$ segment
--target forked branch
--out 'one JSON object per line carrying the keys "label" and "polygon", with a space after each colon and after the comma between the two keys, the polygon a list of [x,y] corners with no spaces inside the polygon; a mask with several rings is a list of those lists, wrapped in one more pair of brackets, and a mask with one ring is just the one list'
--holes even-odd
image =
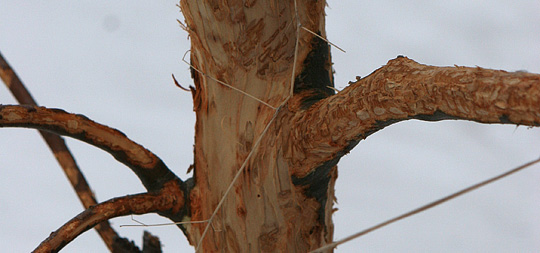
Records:
{"label": "forked branch", "polygon": [[133,214],[142,214],[158,212],[161,213],[177,213],[184,207],[185,201],[181,193],[178,182],[172,181],[165,184],[163,189],[158,192],[145,193],[116,198],[110,200],[89,208],[69,221],[53,233],[34,250],[34,252],[57,252],[78,236],[101,222],[117,217]]}
{"label": "forked branch", "polygon": [[289,156],[294,167],[293,176],[303,177],[322,164],[331,161],[336,161],[350,150],[361,140],[373,133],[391,124],[408,119],[417,119],[431,121],[450,119],[470,120],[482,123],[494,123],[536,126],[540,125],[540,75],[525,73],[466,67],[438,67],[422,65],[404,57],[398,57],[366,77],[359,80],[337,94],[315,104],[306,111],[298,111],[292,118],[294,125],[288,137],[292,142]]}
{"label": "forked branch", "polygon": [[62,110],[31,106],[2,105],[0,108],[0,127],[22,127],[39,129],[49,131],[61,135],[69,136],[80,140],[100,148],[114,156],[117,160],[131,168],[139,178],[148,191],[152,191],[161,189],[164,183],[178,178],[166,166],[160,158],[142,146],[132,141],[119,131],[115,129],[102,125],[91,120],[82,115],[68,113]]}
{"label": "forked branch", "polygon": [[[70,151],[66,145],[64,140],[61,136],[40,130],[39,132],[53,153],[84,207],[87,208],[98,203],[89,185]],[[0,52],[0,77],[13,95],[20,104],[24,104],[37,106],[37,102],[33,98],[11,66]],[[110,250],[112,251],[114,247],[115,239],[119,237],[117,233],[112,228],[107,221],[100,224],[96,225],[95,229]],[[125,245],[128,247],[134,247],[134,245]]]}

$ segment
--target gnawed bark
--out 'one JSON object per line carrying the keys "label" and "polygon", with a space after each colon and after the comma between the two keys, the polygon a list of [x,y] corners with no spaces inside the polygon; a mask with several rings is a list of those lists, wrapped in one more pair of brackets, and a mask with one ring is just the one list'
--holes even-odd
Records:
{"label": "gnawed bark", "polygon": [[[38,107],[0,106],[0,126],[32,127],[71,136],[100,147],[131,168],[151,193],[140,195],[142,202],[114,206],[112,212],[94,210],[111,204],[106,203],[86,211],[81,220],[75,219],[54,235],[55,245],[63,245],[60,234],[73,238],[96,222],[124,213],[158,212],[174,221],[206,221],[223,198],[225,202],[212,222],[181,225],[193,245],[201,244],[204,252],[303,252],[318,248],[332,240],[333,228],[331,218],[338,159],[355,146],[360,140],[392,123],[408,119],[436,120],[451,119],[465,119],[486,123],[539,124],[538,75],[520,74],[474,68],[440,68],[421,65],[405,58],[399,58],[335,95],[328,86],[333,86],[329,48],[325,41],[299,29],[300,25],[324,37],[324,1],[237,1],[183,0],[181,4],[192,43],[191,60],[194,83],[194,107],[197,117],[195,143],[194,179],[183,183],[154,155],[119,132],[91,121],[83,116]],[[228,196],[223,196],[241,167],[241,176]],[[202,233],[211,224],[211,231],[202,239]],[[245,167],[241,166],[249,154],[253,154]],[[152,208],[144,204],[149,201],[159,207]],[[159,197],[144,199],[159,191]],[[269,130],[261,137],[267,125]],[[174,189],[164,194],[164,189]]]}
{"label": "gnawed bark", "polygon": [[143,214],[156,212],[163,213],[177,213],[183,208],[185,204],[181,187],[180,181],[170,181],[165,184],[162,189],[158,192],[145,193],[117,198],[112,199],[91,207],[81,213],[54,232],[33,251],[36,252],[57,252],[78,236],[87,230],[102,222],[116,217],[134,214]]}
{"label": "gnawed bark", "polygon": [[[197,118],[195,130],[195,167],[194,172],[195,186],[190,194],[191,220],[198,221],[209,219],[244,161],[279,106],[292,94],[306,93],[305,98],[320,99],[331,94],[332,77],[328,45],[309,33],[299,29],[298,24],[324,37],[324,1],[301,1],[297,2],[298,18],[296,14],[294,1],[180,1],[192,43],[190,55],[191,63],[196,70],[192,70],[196,91],[194,97],[194,108]],[[333,185],[333,181],[324,183],[324,199],[330,194],[330,204],[321,208],[321,203],[305,195],[306,185],[295,185],[290,176],[288,163],[283,159],[284,153],[271,142],[264,142],[257,151],[257,158],[251,159],[212,223],[212,229],[203,240],[202,247],[203,252],[229,251],[234,252],[254,252],[265,251],[304,252],[331,241],[333,230],[330,218],[333,187],[327,188],[328,184]],[[197,245],[207,224],[194,224],[186,226],[192,244]],[[270,107],[220,83],[225,83],[245,92],[274,107]],[[313,103],[314,99],[306,99],[305,104]],[[276,131],[269,131],[267,135],[274,136]],[[329,218],[319,221],[323,215]]]}
{"label": "gnawed bark", "polygon": [[[403,57],[399,58],[335,95],[328,87],[333,85],[328,43],[306,32],[300,32],[298,38],[298,51],[295,58],[297,24],[294,1],[263,1],[243,2],[189,1],[180,1],[192,43],[191,54],[192,74],[196,88],[193,105],[197,116],[195,143],[195,186],[190,194],[191,220],[198,221],[208,220],[250,152],[254,153],[212,223],[212,231],[202,238],[206,224],[186,226],[191,244],[198,245],[202,239],[202,248],[205,252],[228,251],[246,252],[255,251],[273,251],[302,252],[314,249],[332,240],[333,228],[331,219],[337,161],[362,139],[392,123],[413,118],[425,120],[464,119],[487,123],[507,123],[533,125],[540,123],[538,100],[538,75],[522,75],[477,68],[440,68],[421,65]],[[324,1],[296,1],[300,25],[324,37]],[[253,149],[264,128],[273,117],[275,110],[237,91],[224,86],[222,82],[248,93],[277,108],[285,100],[287,105],[278,108],[278,113],[258,148]],[[291,97],[291,77],[295,81]]]}
{"label": "gnawed bark", "polygon": [[133,172],[137,175],[143,184],[149,191],[162,189],[161,188],[164,183],[178,178],[166,166],[162,160],[154,154],[140,145],[127,138],[123,133],[117,130],[95,122],[79,114],[73,114],[57,109],[48,109],[43,107],[27,106],[0,105],[0,127],[20,127],[40,129],[55,133],[61,135],[69,136],[100,148],[111,154],[120,162],[131,168]]}
{"label": "gnawed bark", "polygon": [[338,94],[321,101],[305,111],[296,111],[290,119],[294,125],[289,135],[283,137],[289,140],[287,156],[293,165],[292,176],[303,177],[312,172],[315,167],[332,160],[338,159],[352,148],[361,140],[390,124],[409,119],[417,119],[431,121],[450,119],[460,119],[486,123],[494,123],[536,126],[540,125],[540,75],[527,73],[465,67],[436,67],[419,64],[405,57],[398,57],[366,77],[353,83]]}
{"label": "gnawed bark", "polygon": [[[119,131],[97,123],[81,115],[68,113],[63,110],[32,106],[0,105],[0,127],[19,127],[39,129],[57,134],[70,136],[100,148],[111,154],[120,162],[131,168],[149,192],[142,194],[115,199],[89,207],[82,213],[67,223],[47,239],[37,248],[35,252],[47,252],[59,250],[80,234],[108,219],[129,214],[157,213],[175,222],[180,222],[189,211],[188,196],[191,186],[191,180],[184,182],[178,178],[169,170],[160,158],[140,145],[132,141]],[[137,249],[134,245],[122,238],[114,236],[111,245],[113,249],[121,249],[130,252]]]}
{"label": "gnawed bark", "polygon": [[[71,152],[66,145],[64,140],[61,136],[40,130],[39,132],[53,153],[85,209],[98,203],[84,175],[77,164]],[[0,77],[13,95],[20,104],[37,106],[37,103],[26,88],[18,76],[0,52]],[[116,240],[119,236],[107,220],[95,226],[96,230],[110,251],[112,251]],[[134,245],[124,244],[127,248]]]}

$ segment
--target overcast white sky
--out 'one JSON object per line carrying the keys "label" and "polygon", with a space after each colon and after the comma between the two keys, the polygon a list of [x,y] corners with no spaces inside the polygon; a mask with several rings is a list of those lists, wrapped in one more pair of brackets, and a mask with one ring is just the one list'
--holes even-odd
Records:
{"label": "overcast white sky", "polygon": [[[0,50],[16,70],[40,105],[83,114],[96,121],[116,128],[157,154],[183,179],[189,178],[184,172],[192,162],[194,116],[190,94],[175,87],[170,76],[172,72],[184,86],[192,84],[186,65],[180,61],[189,46],[187,34],[179,28],[176,19],[184,20],[174,1],[28,1],[0,0]],[[330,40],[348,52],[333,51],[336,73],[336,88],[341,89],[356,76],[365,76],[398,55],[405,55],[419,62],[434,65],[461,65],[540,73],[540,2],[507,0],[489,1],[348,1],[329,1],[327,29]],[[540,155],[540,130],[522,127],[491,125],[452,121],[433,123],[410,121],[391,126],[361,142],[340,164],[337,192],[339,210],[334,216],[336,240],[534,159]],[[370,234],[338,248],[337,252],[531,252],[540,250],[540,165],[454,201]],[[0,128],[0,247],[15,252],[28,252],[66,221],[82,211],[82,207],[50,152],[35,130]],[[134,174],[107,154],[88,145],[69,139],[68,143],[99,200],[145,191]],[[193,251],[177,227],[160,227],[148,229],[161,238],[165,252]],[[89,231],[67,246],[63,252],[105,252],[106,248],[94,231]],[[129,217],[111,220],[119,232],[140,244],[143,228],[117,228],[121,224],[132,224]],[[0,90],[0,104],[11,104],[16,102],[3,86]],[[147,223],[167,222],[154,214],[136,218]]]}

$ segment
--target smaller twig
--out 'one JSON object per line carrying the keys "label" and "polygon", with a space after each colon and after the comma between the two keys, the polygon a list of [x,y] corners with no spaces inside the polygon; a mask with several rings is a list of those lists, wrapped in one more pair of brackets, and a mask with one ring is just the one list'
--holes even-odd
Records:
{"label": "smaller twig", "polygon": [[325,38],[314,32],[302,26],[301,27],[302,29],[321,39],[331,45],[344,53],[346,53],[347,52],[335,44],[331,42]]}
{"label": "smaller twig", "polygon": [[[39,132],[53,153],[57,161],[61,167],[72,186],[83,206],[87,208],[97,203],[96,199],[87,181],[62,137],[45,131],[39,130]],[[37,103],[16,73],[0,52],[0,77],[13,95],[20,104],[27,104],[37,106]],[[115,243],[115,239],[120,237],[107,221],[106,221],[94,227],[108,248],[112,250]]]}
{"label": "smaller twig", "polygon": [[175,208],[179,202],[183,205],[184,200],[175,197],[171,197],[169,191],[161,191],[158,193],[145,193],[115,198],[91,207],[87,209],[69,221],[53,233],[36,248],[33,252],[57,252],[74,239],[81,234],[101,222],[117,217],[132,214],[143,214],[155,212],[165,212]]}
{"label": "smaller twig", "polygon": [[182,29],[187,32],[189,33],[190,29],[182,22],[178,19],[177,20],[177,21]]}
{"label": "smaller twig", "polygon": [[180,85],[176,78],[175,78],[174,74],[171,74],[174,82],[176,86],[185,91],[190,92],[192,91],[188,89],[187,89]]}
{"label": "smaller twig", "polygon": [[175,225],[194,224],[206,223],[210,220],[197,221],[193,221],[177,222],[170,223],[150,224],[146,224],[137,220],[132,217],[130,218],[135,222],[140,224],[131,224],[121,225],[118,227],[149,227],[168,226]]}
{"label": "smaller twig", "polygon": [[[130,216],[131,220],[141,225],[141,226],[145,226],[146,228],[147,225],[133,218],[133,217],[132,213]],[[122,225],[119,226],[122,227]]]}
{"label": "smaller twig", "polygon": [[[210,221],[208,220],[199,221],[195,221],[175,222],[171,223],[151,224],[145,224],[133,218],[132,214],[131,217],[132,215],[131,219],[135,222],[140,224],[137,225],[137,224],[120,225],[120,227],[157,227],[162,226],[181,225],[186,225],[195,224],[206,223]],[[211,222],[210,224],[213,230],[217,232],[221,231],[222,230],[217,230]]]}
{"label": "smaller twig", "polygon": [[299,17],[297,5],[297,1],[295,0],[294,1],[295,18],[296,24],[296,29],[295,36],[296,34],[294,52],[294,53],[291,78],[290,84],[290,88],[289,97],[292,97],[294,93],[294,83],[296,76],[296,68],[298,53],[299,45],[300,27],[302,26],[300,22]]}
{"label": "smaller twig", "polygon": [[540,162],[540,158],[532,161],[513,169],[501,174],[478,183],[464,189],[455,193],[420,207],[396,217],[381,223],[357,233],[332,243],[331,243],[310,252],[323,252],[329,250],[338,246],[339,245],[354,239],[398,221],[408,217],[419,213],[432,208],[439,205],[482,187],[499,180],[524,169],[533,165]]}
{"label": "smaller twig", "polygon": [[325,86],[328,88],[333,90],[337,93],[341,92],[339,91],[341,90],[339,90],[334,87],[330,86]]}
{"label": "smaller twig", "polygon": [[[187,32],[188,32],[188,35],[191,29],[186,25],[178,19],[177,20],[177,21],[182,29]],[[181,13],[182,11],[180,4],[176,4],[176,5],[179,9]]]}

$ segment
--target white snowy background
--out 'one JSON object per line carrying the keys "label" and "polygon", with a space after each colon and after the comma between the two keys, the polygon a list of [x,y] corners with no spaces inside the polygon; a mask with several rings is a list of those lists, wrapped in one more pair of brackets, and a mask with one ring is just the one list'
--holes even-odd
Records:
{"label": "white snowy background", "polygon": [[[190,177],[184,173],[193,160],[192,151],[194,122],[191,95],[175,87],[171,78],[173,72],[184,87],[192,84],[187,66],[180,59],[189,48],[188,34],[181,29],[175,19],[183,20],[175,1],[30,1],[0,0],[0,50],[41,105],[83,114],[96,121],[121,130],[131,138],[159,155],[173,171],[183,179]],[[361,142],[339,165],[339,176],[336,189],[339,209],[334,215],[335,239],[339,239],[529,161],[540,156],[540,130],[523,127],[479,124],[459,121],[432,122],[408,121],[391,126]],[[365,76],[398,55],[405,55],[421,63],[442,66],[461,65],[540,73],[540,2],[507,0],[489,1],[352,1],[330,1],[327,10],[327,32],[330,40],[345,49],[347,54],[333,49],[336,88],[341,89],[357,76]],[[540,165],[536,166],[448,203],[340,246],[335,252],[540,252]],[[29,252],[62,224],[83,210],[81,205],[49,150],[35,129],[0,129],[0,248],[15,252]],[[106,153],[76,140],[68,139],[68,144],[99,200],[141,192],[145,190],[133,173]],[[171,226],[147,229],[162,240],[164,252],[193,252],[179,228]],[[107,252],[95,231],[88,231],[67,246],[63,252]],[[122,224],[134,224],[127,216],[110,221],[118,232],[140,244],[144,228],[118,228]],[[0,89],[0,104],[17,103],[3,85]],[[136,216],[144,223],[161,223],[169,221],[156,215]]]}

